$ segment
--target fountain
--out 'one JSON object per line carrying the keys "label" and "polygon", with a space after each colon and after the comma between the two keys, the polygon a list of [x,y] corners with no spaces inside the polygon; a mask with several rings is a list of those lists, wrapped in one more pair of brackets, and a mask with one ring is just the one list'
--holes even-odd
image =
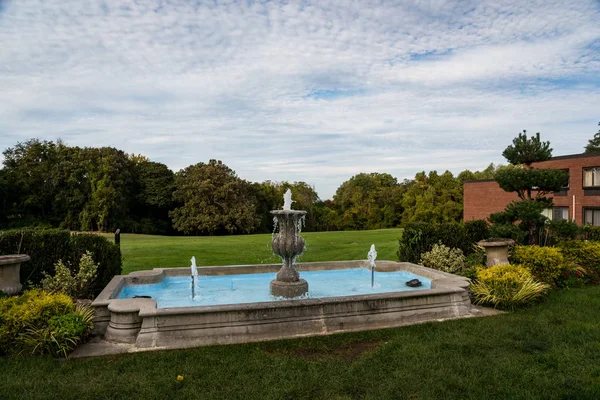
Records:
{"label": "fountain", "polygon": [[300,210],[292,210],[291,205],[293,201],[290,189],[288,189],[284,195],[284,204],[282,210],[274,210],[270,212],[274,217],[274,224],[279,231],[276,237],[272,241],[272,249],[282,260],[283,264],[275,279],[270,282],[270,294],[276,297],[294,298],[306,295],[308,291],[308,284],[305,280],[300,278],[299,274],[295,267],[295,260],[298,255],[302,254],[305,246],[305,240],[299,235],[303,219],[307,212]]}
{"label": "fountain", "polygon": [[194,256],[193,255],[190,261],[191,261],[191,267],[190,265],[191,271],[191,287],[192,299],[194,299],[195,298],[197,282],[198,271],[197,270],[196,261]]}
{"label": "fountain", "polygon": [[375,286],[374,285],[374,279],[375,261],[377,257],[377,251],[375,250],[375,246],[376,245],[372,244],[369,252],[368,253],[368,257],[367,257],[370,264],[371,270],[371,287]]}
{"label": "fountain", "polygon": [[[471,309],[468,279],[406,262],[378,260],[376,265],[377,252],[372,244],[366,260],[302,262],[302,280],[294,264],[306,245],[300,234],[306,211],[290,209],[293,202],[289,189],[285,194],[283,209],[271,211],[275,224],[271,247],[283,263],[202,267],[203,284],[201,297],[198,285],[198,270],[195,257],[191,257],[191,267],[179,268],[157,268],[114,277],[92,304],[95,309],[95,333],[103,336],[105,340],[133,344],[132,349],[157,348],[170,349],[212,344],[224,344],[289,338],[392,327],[442,319],[468,317],[477,314]],[[312,284],[309,293],[307,279]],[[374,285],[375,275],[379,285]],[[191,274],[191,299],[190,292],[190,268]]]}

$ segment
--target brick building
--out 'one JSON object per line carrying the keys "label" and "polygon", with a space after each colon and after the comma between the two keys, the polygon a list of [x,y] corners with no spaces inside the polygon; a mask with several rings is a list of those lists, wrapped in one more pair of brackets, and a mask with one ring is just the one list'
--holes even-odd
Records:
{"label": "brick building", "polygon": [[[600,154],[587,154],[579,154],[554,157],[547,161],[532,164],[533,168],[563,169],[569,171],[569,185],[559,192],[554,193],[553,198],[554,206],[552,210],[547,210],[546,216],[552,219],[559,220],[566,219],[573,220],[580,224],[600,225]],[[494,180],[464,181],[464,220],[485,219],[492,213],[503,211],[510,202],[519,199],[516,193],[503,191]]]}

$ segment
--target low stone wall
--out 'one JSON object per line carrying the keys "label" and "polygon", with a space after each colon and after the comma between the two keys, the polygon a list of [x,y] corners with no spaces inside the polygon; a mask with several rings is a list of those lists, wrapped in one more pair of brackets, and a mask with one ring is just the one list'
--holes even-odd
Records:
{"label": "low stone wall", "polygon": [[[377,271],[390,271],[405,270],[432,279],[431,289],[377,294],[227,305],[171,308],[158,309],[153,299],[116,299],[123,285],[160,282],[165,276],[189,275],[189,268],[155,269],[151,271],[139,271],[126,276],[116,276],[92,304],[96,309],[96,333],[104,336],[106,340],[134,344],[139,348],[182,348],[213,344],[223,344],[280,339],[394,327],[435,320],[472,316],[472,311],[468,292],[469,282],[464,278],[412,264],[387,261],[378,261]],[[275,272],[280,268],[280,264],[213,267],[202,267],[202,275],[223,275],[249,273]],[[366,267],[367,261],[304,263],[299,265],[299,271]]]}

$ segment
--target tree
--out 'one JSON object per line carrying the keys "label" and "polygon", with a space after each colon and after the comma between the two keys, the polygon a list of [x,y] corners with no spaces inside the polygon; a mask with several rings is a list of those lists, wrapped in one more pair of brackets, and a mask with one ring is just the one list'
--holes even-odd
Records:
{"label": "tree", "polygon": [[132,231],[142,233],[154,234],[155,233],[167,233],[172,229],[168,215],[173,206],[173,195],[175,176],[173,172],[164,164],[150,161],[144,158],[138,156],[134,162],[135,185],[136,191],[133,201],[134,201],[133,212],[135,219]]}
{"label": "tree", "polygon": [[340,229],[341,223],[339,215],[335,203],[331,200],[326,200],[324,201],[320,201],[315,204],[315,214],[316,226],[315,230],[322,231],[335,231]]}
{"label": "tree", "polygon": [[[496,172],[496,181],[503,190],[517,193],[520,199],[509,204],[503,212],[492,214],[489,219],[493,223],[492,232],[514,232],[515,225],[522,232],[526,233],[529,243],[533,244],[537,242],[537,232],[544,224],[547,219],[542,214],[543,210],[552,206],[552,199],[545,197],[550,193],[558,191],[568,183],[568,172],[561,170],[539,169],[530,168],[532,163],[550,159],[552,150],[549,146],[549,142],[542,142],[538,132],[535,137],[527,138],[525,132],[513,140],[513,145],[507,147],[503,154],[511,165],[500,169]],[[516,232],[514,238],[517,239],[523,236]]]}
{"label": "tree", "polygon": [[131,224],[129,214],[133,197],[134,176],[133,171],[133,163],[123,151],[108,147],[101,148],[88,148],[82,149],[84,159],[89,160],[85,165],[86,170],[85,177],[90,186],[90,197],[80,215],[81,226],[83,230],[91,230],[110,231]]}
{"label": "tree", "polygon": [[19,214],[20,219],[30,224],[48,224],[53,222],[53,213],[52,208],[56,187],[52,178],[52,172],[57,160],[57,147],[53,142],[43,141],[32,139],[24,143],[18,143],[15,147],[6,149],[3,153],[4,157],[4,167],[6,174],[10,175],[13,187],[18,189],[17,196],[14,200],[15,207]]}
{"label": "tree", "polygon": [[534,162],[546,161],[551,157],[552,153],[549,142],[543,142],[541,141],[539,132],[527,139],[526,130],[523,130],[523,133],[519,133],[517,138],[513,139],[513,144],[507,147],[502,154],[508,161],[512,165],[524,165],[529,166]]}
{"label": "tree", "polygon": [[314,188],[305,182],[295,182],[291,183],[286,181],[281,182],[267,181],[253,184],[256,191],[256,196],[258,200],[259,208],[258,212],[261,216],[261,222],[259,231],[266,232],[272,232],[273,228],[273,217],[270,213],[270,210],[281,209],[283,204],[283,195],[290,188],[293,200],[292,209],[303,210],[307,211],[304,230],[311,231],[316,230],[317,221],[315,211],[316,204],[319,202],[319,198]]}
{"label": "tree", "polygon": [[407,188],[400,184],[392,175],[385,173],[360,173],[341,184],[332,198],[339,214],[340,229],[353,230],[387,228],[397,226],[400,222],[402,211],[402,197]]}
{"label": "tree", "polygon": [[[592,140],[591,138],[585,148],[585,153],[596,153],[600,152],[600,128],[599,130],[594,136]],[[598,124],[600,127],[600,122]]]}
{"label": "tree", "polygon": [[14,184],[14,180],[9,170],[2,168],[0,171],[0,228],[7,228],[12,220],[14,220],[17,216],[16,201],[19,196],[18,187]]}
{"label": "tree", "polygon": [[469,170],[462,171],[457,177],[460,182],[463,183],[466,181],[475,180],[487,180],[494,179],[497,171],[500,167],[495,166],[492,162],[485,169],[481,171],[477,171],[473,172]]}
{"label": "tree", "polygon": [[90,166],[89,165],[88,152],[78,147],[70,147],[60,142],[56,145],[58,154],[56,162],[52,169],[52,178],[55,188],[55,195],[53,201],[53,211],[57,225],[62,228],[74,230],[82,230],[80,218],[82,212],[85,208],[91,196],[91,186],[88,178]]}
{"label": "tree", "polygon": [[402,202],[404,208],[404,212],[402,216],[402,223],[421,222],[437,223],[458,221],[462,220],[463,198],[462,181],[454,177],[452,173],[446,170],[441,176],[435,171],[431,171],[428,175],[424,172],[417,173],[413,182],[408,188]]}
{"label": "tree", "polygon": [[206,164],[202,162],[188,167],[178,172],[175,177],[175,190],[172,196],[177,205],[170,213],[174,228],[187,234],[250,233],[256,229],[261,221],[257,211],[257,202],[252,185],[246,181],[238,177],[235,172],[220,161],[211,160]]}

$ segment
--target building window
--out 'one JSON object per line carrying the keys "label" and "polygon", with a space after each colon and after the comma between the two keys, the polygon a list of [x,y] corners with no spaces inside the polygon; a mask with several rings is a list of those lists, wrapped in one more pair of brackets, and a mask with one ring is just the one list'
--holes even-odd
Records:
{"label": "building window", "polygon": [[550,220],[552,220],[552,208],[547,208],[542,211],[542,215],[549,219]]}
{"label": "building window", "polygon": [[569,220],[569,207],[554,207],[553,209],[553,213],[552,220],[557,221],[564,221]]}
{"label": "building window", "polygon": [[600,226],[600,208],[584,208],[583,210],[584,220],[584,225]]}
{"label": "building window", "polygon": [[583,168],[583,188],[589,188],[600,187],[600,167],[594,167],[590,168]]}
{"label": "building window", "polygon": [[[570,174],[569,177],[567,181],[566,185],[561,187],[561,191],[568,191],[570,186]],[[563,169],[563,171],[570,172],[569,169]]]}
{"label": "building window", "polygon": [[554,207],[552,208],[548,208],[543,210],[541,214],[551,220],[558,221],[569,220],[569,207]]}

